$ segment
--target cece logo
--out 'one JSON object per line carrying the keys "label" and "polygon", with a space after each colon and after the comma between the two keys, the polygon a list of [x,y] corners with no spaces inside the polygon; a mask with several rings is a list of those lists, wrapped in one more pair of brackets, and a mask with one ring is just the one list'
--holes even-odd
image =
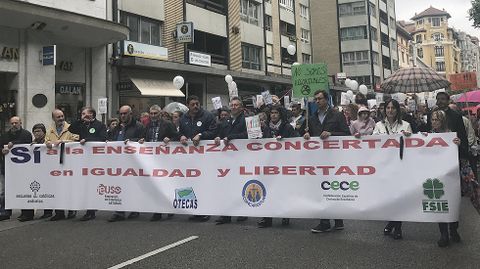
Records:
{"label": "cece logo", "polygon": [[321,188],[324,190],[335,190],[333,191],[340,190],[345,191],[349,190],[356,191],[359,189],[359,182],[357,181],[350,181],[352,182],[344,181],[333,181],[331,182],[327,181],[323,181],[321,184]]}

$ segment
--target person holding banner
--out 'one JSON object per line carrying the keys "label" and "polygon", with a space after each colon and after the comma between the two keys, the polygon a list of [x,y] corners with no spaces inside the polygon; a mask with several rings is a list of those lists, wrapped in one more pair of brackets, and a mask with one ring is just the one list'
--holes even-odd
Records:
{"label": "person holding banner", "polygon": [[[96,119],[96,112],[94,108],[90,107],[83,107],[81,110],[80,118],[75,121],[70,125],[68,129],[71,133],[79,135],[80,143],[83,146],[86,142],[95,141],[106,141],[107,135],[107,129],[105,125],[101,122]],[[79,221],[87,221],[95,219],[96,215],[94,210],[87,210],[85,215]]]}
{"label": "person holding banner", "polygon": [[[226,119],[220,122],[218,126],[218,136],[214,139],[216,145],[220,145],[222,139],[226,145],[232,140],[237,139],[248,139],[248,135],[244,113],[243,102],[237,97],[233,97],[230,102],[230,112],[231,118]],[[218,225],[229,223],[231,222],[231,216],[221,216],[214,222]],[[249,218],[241,216],[237,218],[237,221],[244,221]]]}
{"label": "person holding banner", "polygon": [[[133,118],[132,107],[125,105],[119,108],[120,122],[111,132],[110,131],[106,141],[122,141],[126,144],[130,141],[138,142],[140,139],[144,139],[145,135],[145,130],[143,124]],[[116,211],[113,215],[107,222],[114,222],[121,221],[125,220],[125,212],[121,211]],[[139,212],[131,212],[127,218],[130,219],[139,218]]]}
{"label": "person holding banner", "polygon": [[[308,124],[305,129],[304,139],[308,140],[313,136],[318,136],[322,139],[327,139],[331,136],[347,136],[351,134],[344,115],[340,112],[329,107],[328,99],[330,100],[329,94],[323,90],[317,90],[314,94],[314,99],[318,109],[309,119]],[[321,233],[336,230],[344,230],[344,224],[342,219],[335,219],[334,227],[332,228],[329,219],[321,219],[319,224],[315,227],[311,229],[311,233]]]}
{"label": "person holding banner", "polygon": [[[54,146],[58,146],[60,143],[78,141],[78,135],[75,135],[68,131],[70,124],[66,122],[63,111],[59,109],[55,109],[52,113],[53,126],[52,124],[47,131],[45,138],[45,142],[46,146],[50,149]],[[55,215],[49,220],[56,221],[65,219],[65,210],[55,210]],[[76,211],[70,210],[68,212],[67,219],[75,218],[76,214]]]}
{"label": "person holding banner", "polygon": [[[454,242],[460,242],[461,238],[457,231],[459,224],[458,220],[457,222],[447,223],[439,223],[439,228],[441,236],[437,243],[439,247],[445,247],[449,245],[450,239]],[[432,127],[431,132],[434,133],[439,133],[450,132],[448,126],[446,113],[442,110],[436,110],[432,112],[431,119],[431,123]],[[458,145],[460,144],[460,139],[455,137],[454,143]]]}
{"label": "person holding banner", "polygon": [[[289,123],[287,117],[287,113],[284,107],[279,105],[275,105],[270,108],[269,121],[262,130],[263,138],[275,138],[279,140],[283,138],[290,138],[299,136],[297,132]],[[258,227],[261,228],[272,227],[272,218],[264,217],[258,223]],[[282,225],[289,225],[289,218],[282,218]]]}
{"label": "person holding banner", "polygon": [[[19,116],[14,116],[10,118],[10,122],[11,128],[6,132],[2,138],[2,154],[7,155],[12,147],[17,144],[30,144],[32,141],[32,135],[29,131],[22,128],[22,122]],[[0,221],[10,219],[12,212],[11,210],[5,210],[5,171],[4,156],[2,159],[2,179],[0,183],[0,201],[1,205],[0,210]],[[27,221],[33,220],[34,216],[34,210],[22,210],[20,215],[17,219],[22,222]]]}
{"label": "person holding banner", "polygon": [[[180,119],[179,129],[180,143],[187,146],[189,138],[193,143],[193,145],[197,146],[201,140],[213,140],[217,135],[217,127],[215,117],[209,112],[201,108],[199,97],[192,95],[187,98],[187,105],[189,109]],[[190,218],[190,220],[195,221],[204,222],[209,220],[211,216],[201,215],[195,215]]]}
{"label": "person holding banner", "polygon": [[[166,120],[161,116],[162,112],[160,106],[156,105],[152,105],[149,110],[149,122],[146,127],[145,139],[140,139],[138,143],[149,142],[162,142],[167,143],[171,141],[178,141],[178,134],[175,125],[170,121]],[[158,221],[162,219],[162,213],[154,213],[149,221]],[[168,217],[172,217],[174,214],[168,214]]]}
{"label": "person holding banner", "polygon": [[[385,103],[383,114],[385,115],[385,118],[377,123],[373,132],[374,135],[386,135],[399,134],[401,133],[406,136],[411,136],[412,130],[409,123],[403,120],[402,119],[402,115],[400,105],[397,100],[391,99]],[[384,229],[384,235],[391,235],[393,231],[393,238],[397,240],[403,238],[402,231],[402,221],[389,221]]]}

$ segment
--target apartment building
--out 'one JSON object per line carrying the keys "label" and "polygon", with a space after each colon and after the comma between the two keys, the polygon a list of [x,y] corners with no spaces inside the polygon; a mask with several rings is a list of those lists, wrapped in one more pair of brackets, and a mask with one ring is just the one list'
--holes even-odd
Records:
{"label": "apartment building", "polygon": [[415,27],[410,32],[415,43],[417,56],[426,64],[447,78],[452,74],[460,72],[461,68],[460,48],[458,46],[458,32],[448,26],[448,19],[452,16],[444,10],[440,10],[433,7],[430,7],[425,10],[417,14],[411,19],[414,23]]}
{"label": "apartment building", "polygon": [[[112,22],[108,17],[110,8],[107,1],[69,0],[52,0],[48,1],[34,0],[25,1],[15,0],[0,0],[0,131],[3,133],[10,117],[17,114],[23,119],[24,127],[29,130],[35,123],[51,123],[51,112],[56,107],[63,108],[69,120],[76,118],[77,111],[81,106],[97,104],[97,98],[108,96],[108,61],[107,44],[127,38],[128,27]],[[56,52],[51,45],[56,45]],[[56,57],[56,66],[53,62]]]}
{"label": "apartment building", "polygon": [[327,62],[331,76],[339,72],[345,72],[349,78],[357,80],[360,84],[364,84],[371,88],[377,88],[383,80],[392,74],[398,67],[397,29],[394,0],[324,0],[322,1],[311,1],[312,25],[316,25],[312,29],[314,62]]}
{"label": "apartment building", "polygon": [[[239,95],[247,100],[252,96],[268,90],[273,94],[282,95],[291,88],[291,67],[294,62],[307,63],[312,61],[310,12],[310,1],[306,0],[166,0],[141,0],[135,1],[119,0],[114,2],[114,19],[130,28],[130,32],[127,39],[119,44],[113,67],[113,76],[114,86],[112,103],[119,105],[124,104],[132,104],[136,112],[146,111],[153,103],[162,106],[172,101],[184,101],[186,96],[197,95],[208,109],[212,109],[211,98],[220,96],[224,105],[228,105],[229,93],[224,77],[228,74],[232,76],[237,85]],[[179,90],[173,89],[172,80],[177,75],[183,76],[186,84]],[[193,42],[182,43],[178,36],[188,32],[190,28],[194,35]],[[146,84],[157,89],[157,96],[144,95]],[[296,54],[290,55],[287,50],[288,45],[296,46]]]}
{"label": "apartment building", "polygon": [[402,68],[409,67],[413,66],[413,61],[411,53],[411,47],[412,49],[411,42],[412,38],[409,32],[405,29],[404,25],[401,24],[405,22],[397,22],[397,44],[398,48],[399,64],[399,68]]}

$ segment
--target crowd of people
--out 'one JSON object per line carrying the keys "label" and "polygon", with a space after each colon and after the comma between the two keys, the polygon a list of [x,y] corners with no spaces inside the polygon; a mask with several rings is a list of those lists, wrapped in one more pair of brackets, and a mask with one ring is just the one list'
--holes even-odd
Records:
{"label": "crowd of people", "polygon": [[[14,144],[45,144],[49,148],[75,141],[84,144],[93,141],[134,141],[139,143],[150,142],[168,143],[172,141],[177,141],[185,145],[192,143],[197,146],[201,140],[213,140],[218,144],[248,138],[245,116],[259,115],[263,138],[281,138],[301,137],[308,139],[315,137],[326,139],[331,136],[347,136],[352,135],[358,138],[364,136],[398,134],[409,136],[413,133],[426,133],[456,132],[458,137],[454,142],[459,145],[459,157],[462,169],[469,169],[475,174],[469,180],[476,180],[477,170],[477,142],[479,134],[479,120],[463,116],[456,105],[450,101],[449,95],[445,92],[437,93],[437,106],[430,110],[425,104],[419,104],[416,111],[408,111],[406,106],[393,99],[388,100],[369,110],[366,97],[360,93],[356,96],[355,103],[339,107],[333,106],[330,102],[331,98],[327,92],[319,90],[314,93],[315,109],[310,113],[308,121],[302,105],[298,103],[291,103],[286,109],[277,96],[272,104],[253,109],[244,107],[242,100],[233,96],[228,106],[215,111],[208,111],[202,108],[198,96],[189,96],[186,101],[188,109],[185,113],[178,111],[171,113],[164,111],[157,105],[151,106],[147,112],[137,119],[133,116],[132,108],[128,105],[121,106],[118,111],[118,118],[109,119],[107,125],[97,120],[95,110],[90,107],[83,107],[79,119],[71,123],[65,121],[63,110],[55,109],[52,113],[52,125],[47,129],[43,123],[34,124],[31,133],[23,128],[21,118],[16,115],[10,119],[11,128],[1,138],[2,154],[7,155]],[[439,247],[446,247],[451,241],[460,242],[461,238],[457,231],[458,223],[439,223],[440,234]],[[320,233],[344,229],[344,222],[340,219],[331,220],[321,219],[318,225],[310,230],[314,233]],[[75,218],[77,211],[45,210],[40,218],[55,221]],[[403,239],[402,223],[398,221],[389,221],[382,232],[396,239]],[[108,221],[114,222],[137,218],[140,212],[115,212]],[[0,213],[0,220],[11,219],[12,211],[5,208],[4,188],[1,188]],[[18,221],[29,221],[34,219],[34,209],[23,209]],[[96,209],[89,209],[79,220],[86,221],[96,219]],[[272,227],[273,219],[264,217],[258,223],[258,228]],[[225,224],[233,222],[231,216],[219,216],[215,224]],[[151,222],[174,216],[156,212],[151,217]],[[203,222],[209,220],[210,216],[196,215],[189,218],[193,221]],[[290,219],[282,218],[281,225],[289,225]],[[4,159],[2,164],[2,178],[4,184]],[[245,221],[248,217],[238,217],[237,221]]]}

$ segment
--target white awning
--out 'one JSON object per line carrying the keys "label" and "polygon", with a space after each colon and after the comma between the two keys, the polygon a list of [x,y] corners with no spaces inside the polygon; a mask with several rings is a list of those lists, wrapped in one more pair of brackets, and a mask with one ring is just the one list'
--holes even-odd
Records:
{"label": "white awning", "polygon": [[153,96],[158,96],[181,97],[185,97],[182,91],[175,88],[172,80],[169,81],[156,79],[151,77],[134,75],[133,74],[129,74],[130,79],[135,85],[142,95]]}

